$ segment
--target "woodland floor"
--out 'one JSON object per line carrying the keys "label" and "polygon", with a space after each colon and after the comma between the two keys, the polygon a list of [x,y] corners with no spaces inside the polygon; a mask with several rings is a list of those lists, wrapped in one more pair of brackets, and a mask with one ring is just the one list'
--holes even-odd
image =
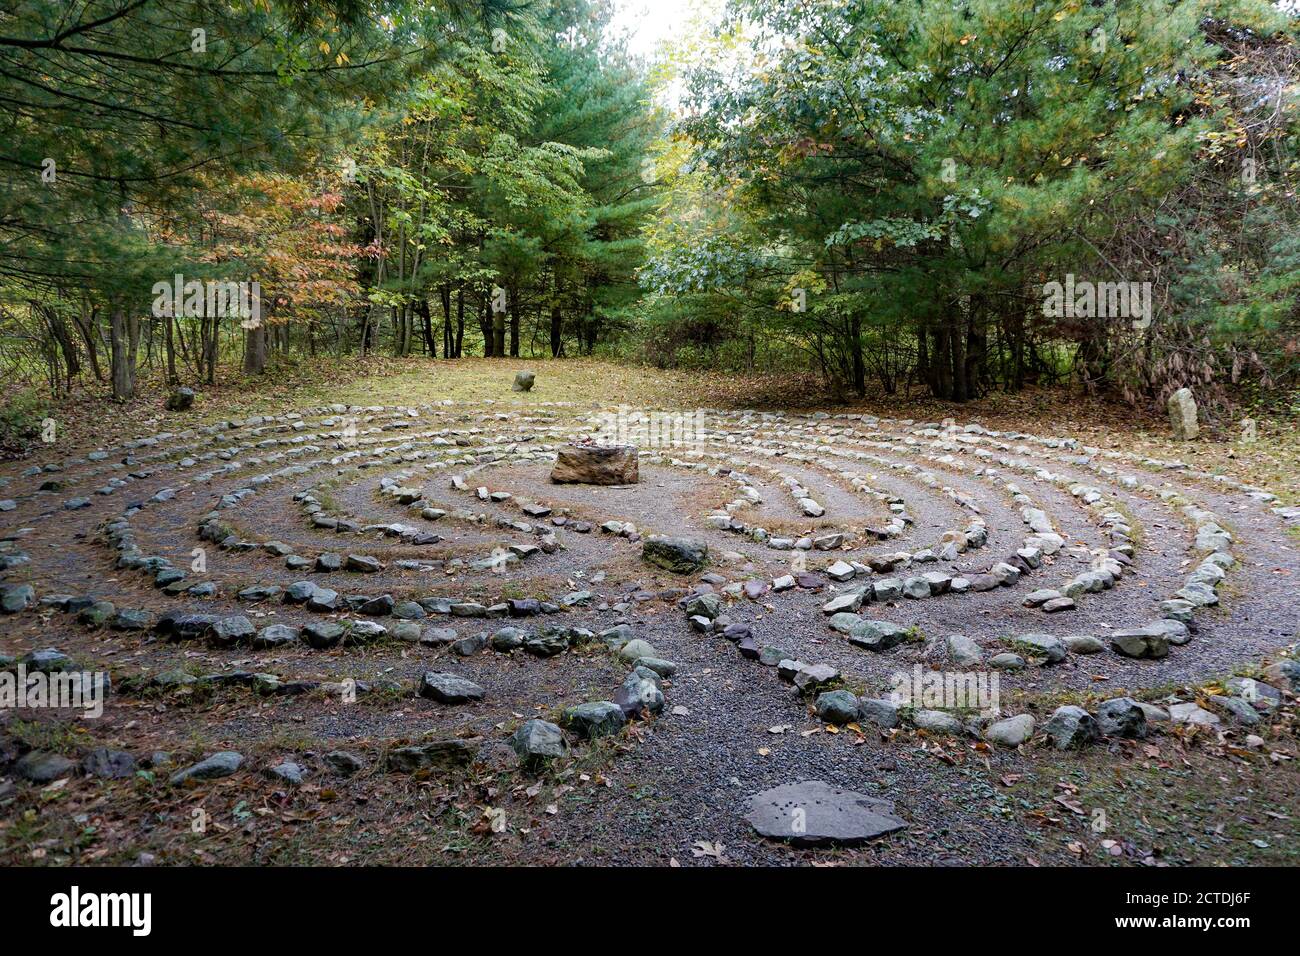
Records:
{"label": "woodland floor", "polygon": [[[472,600],[551,599],[584,588],[596,597],[557,616],[506,620],[432,616],[420,626],[454,626],[463,638],[512,623],[533,631],[551,619],[597,632],[623,622],[679,668],[664,684],[665,710],[535,771],[485,766],[390,773],[383,758],[394,747],[431,738],[503,739],[524,720],[611,695],[628,668],[600,644],[547,658],[392,641],[320,651],[297,644],[264,652],[78,625],[76,616],[37,606],[0,618],[0,654],[56,647],[86,668],[112,671],[115,690],[98,720],[52,711],[0,712],[0,864],[357,864],[888,865],[892,864],[1293,865],[1300,863],[1300,729],[1294,698],[1249,732],[1225,720],[1219,733],[1168,727],[1144,740],[1109,740],[1079,752],[1059,752],[1039,740],[1010,751],[967,736],[825,724],[773,669],[744,658],[723,637],[691,631],[672,591],[699,583],[645,565],[636,544],[599,530],[572,534],[572,522],[632,521],[640,531],[705,538],[713,556],[734,549],[742,558],[708,567],[731,582],[775,579],[790,565],[790,555],[702,525],[737,489],[725,476],[647,462],[635,488],[553,487],[542,461],[504,459],[467,478],[469,494],[447,486],[468,464],[427,471],[401,447],[380,468],[333,467],[274,481],[221,513],[241,537],[286,542],[303,556],[328,551],[377,555],[386,565],[377,575],[329,575],[338,592]],[[206,390],[190,413],[166,413],[156,389],[126,408],[88,401],[56,412],[59,440],[0,466],[4,552],[31,556],[2,580],[47,593],[85,594],[156,615],[179,608],[299,625],[311,615],[278,602],[237,602],[234,592],[253,584],[287,585],[307,577],[261,551],[214,551],[204,576],[219,592],[203,601],[163,593],[136,570],[118,570],[102,526],[164,487],[179,489],[132,520],[141,548],[187,566],[202,515],[253,475],[338,454],[335,445],[273,463],[254,438],[232,460],[244,470],[199,480],[227,460],[202,458],[206,425],[302,410],[308,437],[337,427],[325,405],[424,409],[417,425],[464,441],[435,447],[411,438],[432,455],[553,443],[616,407],[716,410],[721,432],[740,439],[726,450],[800,480],[827,509],[825,519],[805,519],[784,487],[756,467],[764,498],[756,525],[816,535],[890,515],[815,463],[759,454],[757,450],[816,443],[847,414],[889,418],[888,447],[848,434],[846,446],[936,470],[955,492],[978,503],[991,543],[942,568],[972,574],[1021,545],[1020,506],[980,476],[931,457],[908,440],[923,423],[977,423],[988,431],[1064,438],[1129,457],[1115,465],[1216,513],[1233,534],[1237,562],[1190,642],[1160,660],[1131,660],[1108,651],[1003,676],[1003,714],[1030,712],[1041,724],[1060,703],[1094,704],[1122,693],[1147,701],[1204,700],[1232,675],[1255,674],[1294,645],[1300,621],[1300,534],[1266,507],[1193,471],[1270,489],[1284,506],[1300,504],[1300,437],[1292,421],[1260,421],[1260,441],[1171,442],[1166,424],[1117,405],[1047,390],[954,406],[917,399],[829,405],[805,382],[808,403],[789,401],[790,381],[647,370],[586,360],[541,363],[472,359],[448,363],[380,361],[284,372],[262,384]],[[993,654],[1011,633],[1098,634],[1132,623],[1179,587],[1193,560],[1188,529],[1160,497],[1124,492],[1046,444],[1027,457],[1075,481],[1101,484],[1134,526],[1136,572],[1060,616],[1023,607],[1025,590],[1057,586],[1080,556],[1063,551],[1028,586],[863,607],[862,615],[917,627],[926,640],[871,656],[827,628],[821,607],[839,588],[819,571],[839,554],[808,553],[816,586],[728,601],[727,615],[791,657],[834,665],[853,692],[875,697],[892,670],[935,663],[945,635],[962,632]],[[797,849],[757,836],[743,818],[745,798],[773,786],[815,779],[893,801],[908,828],[862,846]],[[307,522],[293,494],[312,488],[326,513],[364,523],[421,521],[381,493],[380,478],[400,472],[449,516],[427,525],[446,540],[420,548],[371,535],[364,543],[338,544]],[[519,520],[517,500],[543,501],[568,518],[557,551],[521,561],[502,579],[457,565],[421,573],[396,568],[396,560],[476,560],[500,537],[494,519]],[[970,516],[952,497],[878,461],[872,486],[905,500],[915,523],[904,539],[858,544],[854,556],[929,545]],[[132,753],[141,769],[120,780],[73,773],[44,785],[20,780],[5,763],[30,750],[79,757],[100,746]],[[150,686],[148,678],[176,669],[194,675],[272,672],[282,681],[372,681],[377,688],[349,703],[325,692],[259,697],[237,682],[201,682],[177,691]],[[1079,551],[1101,543],[1096,522],[1064,486],[1011,473]],[[413,684],[425,670],[449,670],[488,688],[481,702],[449,707],[414,695]],[[240,772],[193,787],[169,786],[168,775],[217,750],[243,754]],[[92,492],[124,454],[141,456],[129,485],[99,498]],[[288,759],[308,770],[298,787],[267,779],[263,770]],[[296,451],[292,418],[265,423],[276,452]],[[362,770],[344,776],[321,759],[339,749],[361,756]],[[515,371],[538,371],[531,394],[509,390]],[[501,504],[476,499],[478,483],[514,496]],[[122,441],[162,433],[158,446],[121,450]],[[1191,470],[1144,468],[1145,459],[1180,460]],[[463,507],[488,515],[487,526],[456,518]],[[24,477],[24,470],[54,462],[63,470]],[[145,767],[154,751],[171,754],[171,764]],[[67,511],[64,501],[84,494],[92,504]],[[1106,831],[1093,830],[1094,809],[1105,809]],[[52,494],[37,487],[52,477],[66,484]],[[376,440],[401,442],[405,431],[379,432]]]}

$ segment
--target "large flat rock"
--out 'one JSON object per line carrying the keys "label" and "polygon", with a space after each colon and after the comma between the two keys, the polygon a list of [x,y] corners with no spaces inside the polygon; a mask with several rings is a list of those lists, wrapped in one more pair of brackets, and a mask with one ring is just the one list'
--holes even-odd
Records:
{"label": "large flat rock", "polygon": [[638,449],[629,446],[565,445],[558,448],[556,460],[550,475],[550,480],[555,483],[578,483],[602,485],[615,485],[636,484],[639,480]]}
{"label": "large flat rock", "polygon": [[750,797],[745,818],[760,835],[789,842],[798,846],[847,845],[858,843],[905,828],[907,823],[894,814],[894,803],[836,787],[821,781],[809,781],[778,786]]}

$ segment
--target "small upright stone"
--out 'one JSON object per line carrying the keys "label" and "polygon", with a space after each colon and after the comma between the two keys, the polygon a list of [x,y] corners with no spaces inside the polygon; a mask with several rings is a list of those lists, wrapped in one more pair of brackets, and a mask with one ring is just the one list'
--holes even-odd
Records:
{"label": "small upright stone", "polygon": [[1188,441],[1196,439],[1199,434],[1198,411],[1191,389],[1185,387],[1173,392],[1168,401],[1168,412],[1175,440]]}

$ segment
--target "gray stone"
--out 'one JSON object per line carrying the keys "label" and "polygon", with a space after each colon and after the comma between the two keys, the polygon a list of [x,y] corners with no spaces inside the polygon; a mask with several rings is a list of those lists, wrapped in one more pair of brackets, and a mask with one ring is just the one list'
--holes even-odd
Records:
{"label": "gray stone", "polygon": [[850,592],[835,596],[821,608],[823,613],[832,615],[855,612],[860,609],[863,602],[863,594],[859,592]]}
{"label": "gray stone", "polygon": [[361,573],[374,573],[382,570],[383,566],[378,559],[370,555],[354,554],[348,554],[345,559],[345,568],[350,571]]}
{"label": "gray stone", "polygon": [[1218,727],[1222,720],[1216,715],[1202,708],[1193,701],[1171,705],[1169,711],[1170,720],[1176,724],[1188,724],[1213,728]]}
{"label": "gray stone", "polygon": [[222,751],[214,754],[195,764],[172,775],[170,782],[174,787],[192,782],[216,779],[234,774],[242,766],[243,758],[239,753],[231,751]]}
{"label": "gray stone", "polygon": [[526,632],[517,627],[507,626],[494,632],[489,642],[495,651],[507,652],[522,647],[528,636]]}
{"label": "gray stone", "polygon": [[462,657],[470,657],[482,650],[488,645],[489,637],[483,633],[464,637],[456,641],[451,645],[453,652]]}
{"label": "gray stone", "polygon": [[387,766],[389,770],[399,772],[413,772],[425,767],[463,766],[469,764],[482,745],[482,738],[452,738],[427,742],[422,744],[395,748],[387,754]]}
{"label": "gray stone", "polygon": [[1074,705],[1067,705],[1057,708],[1044,726],[1044,730],[1058,750],[1079,749],[1099,739],[1101,732],[1097,720],[1082,708]]}
{"label": "gray stone", "polygon": [[427,672],[422,676],[418,689],[419,695],[446,704],[457,704],[481,700],[486,696],[484,689],[471,681],[449,673]]}
{"label": "gray stone", "polygon": [[252,648],[262,650],[286,646],[296,643],[300,638],[300,629],[291,626],[280,624],[274,624],[261,629],[252,639]]}
{"label": "gray stone", "polygon": [[527,721],[522,725],[508,738],[508,742],[525,765],[536,765],[551,759],[562,757],[568,752],[568,746],[561,728],[547,721],[535,718]]}
{"label": "gray stone", "polygon": [[342,605],[342,600],[339,594],[333,589],[321,587],[315,587],[308,598],[306,604],[308,610],[320,613],[327,613],[338,610]]}
{"label": "gray stone", "polygon": [[956,664],[963,666],[973,666],[981,664],[985,656],[977,643],[968,637],[958,634],[954,634],[947,637],[947,642],[950,659]]}
{"label": "gray stone", "polygon": [[723,602],[719,595],[712,593],[705,593],[693,597],[684,604],[684,611],[687,617],[703,616],[710,621],[717,619],[722,614]]}
{"label": "gray stone", "polygon": [[1096,716],[1101,732],[1107,736],[1140,739],[1147,736],[1147,724],[1145,711],[1134,701],[1126,696],[1105,701],[1098,707]]}
{"label": "gray stone", "polygon": [[1231,697],[1219,695],[1212,695],[1210,700],[1215,706],[1226,712],[1239,723],[1248,726],[1253,726],[1259,723],[1261,719],[1258,711],[1248,702],[1238,697]]}
{"label": "gray stone", "polygon": [[816,712],[822,720],[832,724],[846,724],[857,720],[859,713],[859,702],[857,697],[850,692],[843,690],[834,690],[821,693],[817,698],[815,704]]}
{"label": "gray stone", "polygon": [[832,682],[839,678],[839,671],[829,665],[823,664],[805,665],[798,669],[793,678],[794,685],[804,693],[811,693]]}
{"label": "gray stone", "polygon": [[855,576],[856,572],[853,566],[841,560],[837,560],[826,568],[826,574],[834,580],[841,582],[847,581],[851,579]]}
{"label": "gray stone", "polygon": [[1143,712],[1148,724],[1155,722],[1166,722],[1170,721],[1170,715],[1168,711],[1160,707],[1143,702],[1137,700],[1136,704]]}
{"label": "gray stone", "polygon": [[868,721],[884,729],[889,729],[898,726],[899,720],[898,706],[893,702],[884,698],[860,698],[859,703],[859,715],[862,720]]}
{"label": "gray stone", "polygon": [[21,662],[28,671],[38,671],[44,673],[55,673],[71,669],[73,665],[71,658],[63,652],[52,647],[31,652],[21,658]]}
{"label": "gray stone", "polygon": [[893,803],[829,785],[819,780],[779,786],[755,795],[748,800],[745,818],[759,834],[768,838],[787,841],[798,846],[843,845],[857,844],[905,828],[908,824],[895,814]]}
{"label": "gray stone", "polygon": [[135,631],[148,630],[152,624],[152,615],[147,611],[131,609],[120,609],[109,623],[111,629],[121,631]]}
{"label": "gray stone", "polygon": [[849,631],[849,642],[855,646],[874,651],[883,651],[891,649],[909,639],[912,629],[886,621],[863,620]]}
{"label": "gray stone", "polygon": [[430,646],[438,647],[452,644],[458,640],[459,635],[456,629],[449,627],[431,627],[423,632],[420,638],[420,643]]}
{"label": "gray stone", "polygon": [[1168,656],[1169,640],[1163,628],[1149,627],[1115,630],[1111,635],[1111,645],[1120,654],[1128,657],[1160,659]]}
{"label": "gray stone", "polygon": [[256,633],[256,629],[249,619],[241,615],[219,618],[210,627],[207,635],[209,643],[218,647],[230,647],[241,641],[250,640]]}
{"label": "gray stone", "polygon": [[846,634],[851,633],[854,628],[866,623],[865,619],[858,615],[848,612],[840,612],[832,615],[827,622],[829,627],[834,631]]}
{"label": "gray stone", "polygon": [[622,709],[617,703],[606,701],[600,701],[581,704],[567,709],[564,713],[565,726],[581,739],[592,739],[618,733],[627,721]]}
{"label": "gray stone", "polygon": [[83,757],[81,764],[83,772],[87,775],[107,779],[122,779],[132,776],[136,769],[136,760],[129,752],[104,748],[97,748]]}
{"label": "gray stone", "polygon": [[13,767],[14,773],[21,778],[37,784],[47,784],[71,775],[76,769],[76,763],[60,754],[32,751],[17,760]]}
{"label": "gray stone", "polygon": [[36,600],[34,588],[28,584],[0,586],[0,612],[11,614],[21,612],[31,606]]}
{"label": "gray stone", "polygon": [[312,581],[300,581],[292,584],[285,590],[283,598],[285,603],[298,604],[307,602],[318,588]]}
{"label": "gray stone", "polygon": [[925,578],[919,577],[908,577],[903,584],[903,593],[904,597],[912,599],[923,599],[931,596],[931,587],[929,582]]}
{"label": "gray stone", "polygon": [[627,677],[617,693],[615,702],[628,718],[640,715],[644,712],[659,713],[663,710],[665,699],[658,682],[658,675],[651,671],[639,668]]}
{"label": "gray stone", "polygon": [[633,662],[636,666],[647,668],[662,677],[671,677],[675,675],[679,666],[674,662],[661,658],[648,656],[637,658]]}
{"label": "gray stone", "polygon": [[512,386],[512,391],[519,392],[530,392],[534,386],[535,378],[535,373],[531,371],[523,370],[516,373],[514,382]]}
{"label": "gray stone", "polygon": [[180,387],[171,392],[165,402],[166,410],[175,412],[191,410],[195,400],[196,394],[193,389],[186,387]]}
{"label": "gray stone", "polygon": [[306,775],[306,769],[297,763],[287,761],[273,767],[267,768],[263,774],[269,778],[296,786],[302,784]]}
{"label": "gray stone", "polygon": [[237,598],[241,601],[256,603],[274,599],[281,596],[283,590],[277,585],[255,585],[240,590],[237,594]]}
{"label": "gray stone", "polygon": [[698,571],[707,563],[708,549],[705,543],[682,537],[651,536],[643,542],[642,558],[647,562],[668,571],[679,574],[688,574]]}
{"label": "gray stone", "polygon": [[1018,650],[1036,657],[1043,658],[1046,664],[1054,664],[1063,661],[1066,656],[1066,649],[1060,640],[1053,636],[1040,634],[1027,634],[1013,637],[1010,642]]}
{"label": "gray stone", "polygon": [[993,743],[1012,748],[1020,746],[1032,737],[1035,726],[1035,719],[1030,714],[1021,714],[998,721],[987,727],[984,732],[985,739]]}
{"label": "gray stone", "polygon": [[1168,400],[1168,412],[1174,440],[1187,441],[1196,439],[1199,434],[1198,412],[1196,403],[1190,389],[1183,387],[1174,392]]}
{"label": "gray stone", "polygon": [[903,594],[903,582],[896,578],[886,578],[874,582],[873,589],[875,600],[879,602],[895,601],[901,598]]}
{"label": "gray stone", "polygon": [[[540,657],[552,657],[564,652],[570,645],[570,640],[565,631],[561,629],[547,627],[539,633],[526,639],[524,645],[525,651]],[[646,648],[650,647],[645,642],[641,642]]]}
{"label": "gray stone", "polygon": [[1080,654],[1090,654],[1104,651],[1104,643],[1098,638],[1091,635],[1068,635],[1060,639],[1069,652]]}
{"label": "gray stone", "polygon": [[325,754],[323,760],[328,766],[337,772],[346,776],[350,776],[365,768],[365,763],[361,758],[347,751],[337,750]]}
{"label": "gray stone", "polygon": [[1198,605],[1182,599],[1170,599],[1161,603],[1161,611],[1164,618],[1174,620],[1186,625],[1192,623],[1194,613]]}
{"label": "gray stone", "polygon": [[339,555],[331,553],[323,553],[316,558],[315,567],[318,572],[335,572],[341,570],[343,565],[342,559]]}
{"label": "gray stone", "polygon": [[933,733],[938,733],[950,735],[960,735],[964,733],[964,727],[961,721],[954,715],[942,710],[921,709],[916,711],[912,714],[911,721],[914,727]]}
{"label": "gray stone", "polygon": [[335,622],[312,622],[303,626],[300,633],[301,639],[309,646],[318,650],[331,648],[338,645],[346,634],[347,629],[343,624]]}

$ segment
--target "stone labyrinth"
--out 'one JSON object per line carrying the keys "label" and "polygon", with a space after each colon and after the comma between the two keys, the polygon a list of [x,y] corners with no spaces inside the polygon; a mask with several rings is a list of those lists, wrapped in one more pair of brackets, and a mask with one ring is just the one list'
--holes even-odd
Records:
{"label": "stone labyrinth", "polygon": [[[1183,465],[1053,437],[854,415],[706,412],[704,439],[688,447],[641,447],[636,485],[552,484],[557,450],[598,430],[593,411],[545,401],[523,407],[449,402],[419,407],[324,407],[197,428],[173,414],[172,428],[14,474],[0,486],[3,666],[113,671],[112,698],[173,693],[199,686],[230,694],[372,701],[348,733],[401,739],[379,753],[286,754],[261,765],[233,749],[169,767],[174,785],[250,770],[292,784],[327,765],[347,773],[372,763],[394,773],[478,763],[537,772],[611,734],[640,739],[633,724],[671,734],[674,722],[742,719],[677,705],[676,690],[727,672],[753,691],[783,688],[791,723],[815,716],[875,740],[898,734],[980,741],[1029,754],[1167,732],[1179,723],[1202,733],[1245,736],[1300,684],[1294,653],[1300,561],[1286,529],[1300,520],[1267,491]],[[735,810],[764,835],[807,843],[864,838],[905,826],[888,803],[870,803],[830,781],[791,780],[772,791],[744,793]],[[78,765],[64,754],[16,754],[16,775],[36,782],[167,761],[162,754],[97,752]],[[997,713],[954,705],[948,697],[970,674],[999,693]],[[1214,694],[1139,700],[1147,690],[1213,680]],[[934,694],[899,694],[899,680],[946,674]],[[1090,705],[1039,706],[1067,694]],[[813,813],[796,816],[804,783]],[[248,731],[237,723],[222,729],[231,740]]]}

